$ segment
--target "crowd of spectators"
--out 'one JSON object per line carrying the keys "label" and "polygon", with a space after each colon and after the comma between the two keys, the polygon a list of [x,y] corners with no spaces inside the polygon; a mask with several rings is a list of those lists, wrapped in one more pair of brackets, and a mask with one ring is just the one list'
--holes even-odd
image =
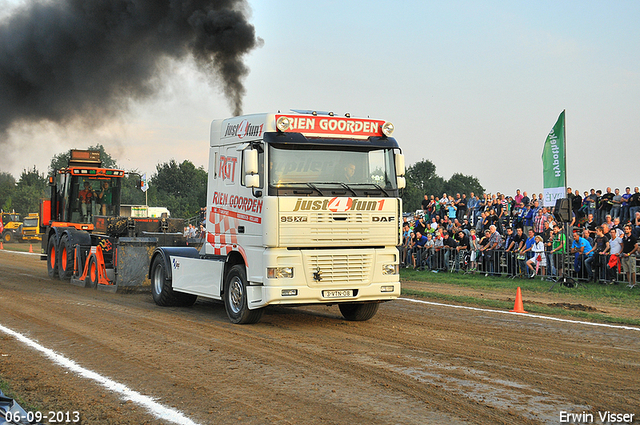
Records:
{"label": "crowd of spectators", "polygon": [[640,236],[640,190],[635,186],[633,194],[628,186],[623,195],[618,188],[604,192],[592,189],[581,194],[578,190],[566,189],[570,210],[563,216],[553,209],[542,206],[542,194],[528,194],[517,189],[515,196],[485,194],[480,198],[473,193],[436,196],[425,195],[420,209],[412,216],[404,217],[401,261],[403,266],[422,270],[441,271],[459,271],[462,266],[467,271],[480,271],[487,276],[505,274],[512,276],[520,275],[532,278],[538,275],[551,280],[570,272],[575,277],[605,283],[615,283],[620,272],[625,273],[630,289],[636,285],[636,257],[639,250],[637,241]]}
{"label": "crowd of spectators", "polygon": [[183,236],[187,237],[188,238],[200,238],[200,236],[204,234],[204,228],[201,224],[199,227],[194,226],[194,224],[188,224],[188,225],[184,227]]}
{"label": "crowd of spectators", "polygon": [[204,237],[205,233],[206,208],[202,207],[198,215],[198,216],[189,219],[187,224],[184,228],[183,235],[187,238],[199,238]]}

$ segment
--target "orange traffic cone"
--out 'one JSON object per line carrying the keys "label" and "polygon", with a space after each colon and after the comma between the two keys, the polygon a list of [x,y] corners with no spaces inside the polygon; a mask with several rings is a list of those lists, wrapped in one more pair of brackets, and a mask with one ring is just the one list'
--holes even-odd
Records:
{"label": "orange traffic cone", "polygon": [[3,250],[4,249],[3,244],[2,240],[1,242],[0,240],[0,250]]}
{"label": "orange traffic cone", "polygon": [[31,245],[30,243],[29,252],[29,253],[33,253],[32,243]]}
{"label": "orange traffic cone", "polygon": [[518,287],[517,290],[516,298],[513,310],[509,310],[512,312],[521,313],[528,313],[524,310],[523,305],[521,291],[520,287]]}

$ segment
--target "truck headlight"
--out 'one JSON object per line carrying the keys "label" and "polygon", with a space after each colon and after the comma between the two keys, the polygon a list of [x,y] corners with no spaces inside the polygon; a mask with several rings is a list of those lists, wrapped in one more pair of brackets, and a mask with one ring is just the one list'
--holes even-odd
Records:
{"label": "truck headlight", "polygon": [[276,127],[280,132],[284,132],[288,130],[291,125],[292,121],[292,119],[288,117],[282,116],[283,117],[279,117],[276,123]]}
{"label": "truck headlight", "polygon": [[392,275],[399,274],[399,265],[397,264],[385,264],[382,266],[383,270],[382,271],[383,275]]}
{"label": "truck headlight", "polygon": [[393,133],[395,129],[394,125],[390,122],[385,122],[382,127],[381,129],[384,135],[388,137],[390,137]]}
{"label": "truck headlight", "polygon": [[293,267],[268,267],[267,270],[267,278],[275,279],[286,278],[293,278]]}

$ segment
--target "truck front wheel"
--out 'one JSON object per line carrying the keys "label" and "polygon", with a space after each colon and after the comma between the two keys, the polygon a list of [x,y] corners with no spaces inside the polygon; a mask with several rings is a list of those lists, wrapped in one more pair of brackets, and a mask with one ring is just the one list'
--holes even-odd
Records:
{"label": "truck front wheel", "polygon": [[9,231],[8,231],[3,234],[3,240],[8,243],[12,241],[13,239],[13,234]]}
{"label": "truck front wheel", "polygon": [[365,321],[370,319],[375,316],[379,308],[380,303],[364,303],[360,304],[340,303],[339,308],[343,316],[346,320],[353,321]]}
{"label": "truck front wheel", "polygon": [[194,304],[197,299],[197,295],[188,294],[174,291],[172,287],[172,280],[168,276],[164,259],[159,255],[154,258],[151,269],[151,289],[153,298],[155,303],[160,306],[190,306]]}
{"label": "truck front wheel", "polygon": [[57,249],[55,241],[55,237],[53,235],[48,239],[47,252],[47,268],[49,277],[53,278],[58,276],[58,268],[57,253]]}
{"label": "truck front wheel", "polygon": [[224,302],[227,315],[231,322],[235,324],[250,324],[258,322],[262,317],[264,310],[263,308],[251,310],[248,309],[247,292],[247,281],[245,269],[242,265],[236,265],[231,268],[225,279],[224,288]]}

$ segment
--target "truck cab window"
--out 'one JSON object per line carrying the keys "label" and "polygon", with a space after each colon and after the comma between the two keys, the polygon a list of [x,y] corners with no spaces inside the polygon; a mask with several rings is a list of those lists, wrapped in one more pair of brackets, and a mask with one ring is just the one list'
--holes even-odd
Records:
{"label": "truck cab window", "polygon": [[392,149],[358,150],[344,150],[331,146],[324,147],[312,146],[306,148],[302,146],[291,147],[271,145],[269,151],[269,165],[268,178],[271,194],[276,191],[283,196],[292,187],[306,187],[308,191],[318,189],[321,193],[323,188],[346,187],[351,194],[362,194],[366,191],[376,190],[389,193],[397,189]]}

